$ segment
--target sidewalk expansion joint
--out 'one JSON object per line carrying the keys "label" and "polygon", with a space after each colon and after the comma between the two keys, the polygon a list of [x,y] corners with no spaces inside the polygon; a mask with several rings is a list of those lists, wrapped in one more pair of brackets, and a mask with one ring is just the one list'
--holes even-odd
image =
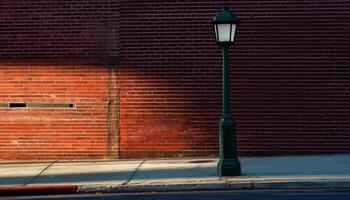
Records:
{"label": "sidewalk expansion joint", "polygon": [[146,160],[143,160],[138,166],[133,173],[129,179],[129,180],[121,184],[122,185],[126,185],[130,183],[131,181],[135,176],[139,169],[143,164]]}
{"label": "sidewalk expansion joint", "polygon": [[45,171],[58,161],[59,160],[56,160],[51,163],[44,169],[38,174],[29,181],[28,182],[23,185],[26,186],[34,182],[35,178],[36,179]]}

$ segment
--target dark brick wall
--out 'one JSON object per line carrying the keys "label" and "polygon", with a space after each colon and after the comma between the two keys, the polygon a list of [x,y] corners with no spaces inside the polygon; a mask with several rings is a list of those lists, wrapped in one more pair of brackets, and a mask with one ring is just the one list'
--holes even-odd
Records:
{"label": "dark brick wall", "polygon": [[76,103],[75,109],[20,109],[0,108],[0,159],[81,159],[204,156],[218,156],[219,131],[218,126],[221,109],[221,49],[215,44],[211,22],[212,17],[227,3],[240,19],[235,45],[231,49],[232,110],[237,122],[238,149],[240,155],[274,155],[289,154],[350,153],[350,96],[349,92],[350,80],[350,2],[338,0],[283,1],[279,0],[249,1],[179,0],[175,1],[155,0],[80,0],[65,1],[54,0],[9,0],[0,2],[0,102],[63,103]]}
{"label": "dark brick wall", "polygon": [[350,152],[350,105],[349,80],[350,54],[350,1],[313,1],[224,1],[202,0],[155,1],[127,0],[121,2],[121,91],[120,96],[121,119],[120,123],[121,143],[121,154],[123,158],[137,157],[178,156],[209,156],[218,154],[218,124],[221,108],[221,52],[214,42],[211,19],[226,2],[242,21],[239,26],[235,45],[231,48],[232,88],[232,111],[237,119],[239,155],[307,154],[320,153],[337,153]]}
{"label": "dark brick wall", "polygon": [[116,43],[119,8],[119,0],[72,0],[68,1],[54,0],[4,0],[0,2],[0,25],[1,29],[0,40],[0,57],[17,59],[20,58],[32,59],[37,58],[78,58],[100,58],[118,50]]}

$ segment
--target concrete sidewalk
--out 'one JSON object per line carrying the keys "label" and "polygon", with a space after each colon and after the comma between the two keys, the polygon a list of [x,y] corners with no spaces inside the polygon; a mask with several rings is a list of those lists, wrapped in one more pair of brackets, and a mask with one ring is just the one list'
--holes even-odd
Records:
{"label": "concrete sidewalk", "polygon": [[304,188],[320,189],[350,189],[350,155],[324,155],[320,156],[296,156],[274,157],[240,157],[243,176],[221,178],[217,176],[216,169],[217,159],[208,158],[194,159],[178,159],[144,160],[77,162],[22,163],[0,164],[0,195],[43,194],[109,192],[134,192],[167,191],[212,190],[243,189],[284,189],[288,188],[295,189]]}

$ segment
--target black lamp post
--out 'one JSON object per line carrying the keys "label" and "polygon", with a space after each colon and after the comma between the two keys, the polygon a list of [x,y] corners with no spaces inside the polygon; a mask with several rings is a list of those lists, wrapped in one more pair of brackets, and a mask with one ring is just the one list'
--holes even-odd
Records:
{"label": "black lamp post", "polygon": [[236,133],[236,127],[234,119],[230,112],[230,77],[229,54],[229,49],[230,45],[234,42],[237,23],[238,21],[236,16],[225,6],[213,19],[214,30],[217,43],[222,47],[223,51],[223,110],[220,123],[220,159],[217,166],[219,176],[234,176],[241,175],[241,168],[239,160],[237,156]]}

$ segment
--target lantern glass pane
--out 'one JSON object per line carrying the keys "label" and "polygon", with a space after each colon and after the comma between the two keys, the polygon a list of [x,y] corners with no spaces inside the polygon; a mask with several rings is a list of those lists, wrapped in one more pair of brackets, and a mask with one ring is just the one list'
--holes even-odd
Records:
{"label": "lantern glass pane", "polygon": [[230,42],[230,34],[231,24],[218,24],[217,27],[218,25],[218,30],[219,42]]}
{"label": "lantern glass pane", "polygon": [[233,42],[235,38],[236,26],[236,24],[232,24],[232,25],[231,29],[232,27],[231,34],[231,42]]}
{"label": "lantern glass pane", "polygon": [[215,23],[214,25],[215,36],[217,43],[219,41],[218,36],[217,29],[217,25]]}

